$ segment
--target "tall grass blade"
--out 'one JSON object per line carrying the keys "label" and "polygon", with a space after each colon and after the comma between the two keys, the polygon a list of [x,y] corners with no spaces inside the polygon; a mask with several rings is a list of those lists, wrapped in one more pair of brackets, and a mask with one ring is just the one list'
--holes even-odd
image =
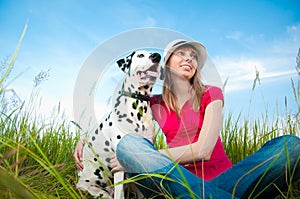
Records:
{"label": "tall grass blade", "polygon": [[21,184],[19,180],[17,180],[7,172],[4,168],[0,167],[0,186],[4,187],[8,190],[12,192],[18,199],[34,199],[37,197],[31,193],[33,191],[29,191],[26,187]]}
{"label": "tall grass blade", "polygon": [[0,90],[0,94],[4,92],[5,86],[3,86],[4,81],[7,77],[11,70],[14,64],[19,50],[22,42],[27,30],[27,22],[24,27],[23,31],[19,40],[16,48],[10,61],[8,66],[2,76],[1,78],[0,76],[0,86],[1,86]]}

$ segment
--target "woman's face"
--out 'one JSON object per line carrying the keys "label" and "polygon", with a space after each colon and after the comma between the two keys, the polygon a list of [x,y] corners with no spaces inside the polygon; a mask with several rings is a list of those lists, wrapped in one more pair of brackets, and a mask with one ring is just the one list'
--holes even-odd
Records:
{"label": "woman's face", "polygon": [[167,66],[169,66],[172,71],[181,76],[189,80],[193,77],[195,73],[197,68],[198,58],[196,50],[195,50],[191,47],[184,46],[178,48],[173,52],[168,61]]}

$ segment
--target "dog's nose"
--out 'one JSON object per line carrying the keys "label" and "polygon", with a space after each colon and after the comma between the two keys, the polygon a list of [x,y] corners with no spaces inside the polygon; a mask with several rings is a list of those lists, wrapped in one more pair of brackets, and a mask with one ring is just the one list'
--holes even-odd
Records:
{"label": "dog's nose", "polygon": [[159,53],[152,53],[149,57],[152,61],[154,63],[159,63],[161,59],[161,57]]}

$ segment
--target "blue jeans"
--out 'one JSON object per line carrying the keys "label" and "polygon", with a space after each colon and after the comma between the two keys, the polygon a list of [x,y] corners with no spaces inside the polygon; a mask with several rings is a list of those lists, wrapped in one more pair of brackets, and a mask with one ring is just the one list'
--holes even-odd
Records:
{"label": "blue jeans", "polygon": [[218,198],[222,199],[231,198],[253,198],[257,195],[257,198],[270,198],[275,197],[278,193],[277,188],[284,190],[290,182],[288,179],[297,180],[300,176],[300,162],[298,162],[300,157],[300,140],[297,136],[286,135],[268,141],[260,150],[241,161],[220,175],[209,181],[204,181],[183,167],[157,151],[151,142],[139,135],[133,134],[128,134],[121,139],[117,147],[116,154],[119,161],[129,176],[133,178],[140,189],[146,198],[166,198],[166,196],[172,196],[172,198],[182,198],[186,199],[191,198]]}

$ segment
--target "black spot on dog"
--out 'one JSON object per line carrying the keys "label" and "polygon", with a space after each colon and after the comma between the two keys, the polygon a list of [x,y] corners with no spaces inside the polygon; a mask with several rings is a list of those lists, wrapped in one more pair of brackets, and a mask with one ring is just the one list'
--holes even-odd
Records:
{"label": "black spot on dog", "polygon": [[124,115],[119,115],[119,118],[122,118],[127,117],[127,114],[122,114]]}
{"label": "black spot on dog", "polygon": [[139,113],[141,112],[137,112],[137,117],[140,122],[142,115]]}
{"label": "black spot on dog", "polygon": [[108,163],[110,163],[111,158],[107,158],[104,160]]}
{"label": "black spot on dog", "polygon": [[103,123],[100,123],[99,127],[100,129],[101,131],[103,127]]}
{"label": "black spot on dog", "polygon": [[110,143],[107,139],[105,142],[106,147],[107,146],[111,145],[110,144]]}
{"label": "black spot on dog", "polygon": [[[94,182],[101,187],[105,187],[107,185],[105,183],[101,183],[101,182],[102,181],[98,180]],[[103,196],[103,195],[102,194],[102,196]]]}
{"label": "black spot on dog", "polygon": [[144,88],[147,89],[150,87],[147,85],[145,85]]}
{"label": "black spot on dog", "polygon": [[92,136],[92,141],[95,141],[96,137],[94,136]]}
{"label": "black spot on dog", "polygon": [[144,113],[147,113],[147,106],[144,106]]}
{"label": "black spot on dog", "polygon": [[91,182],[89,180],[85,180],[85,182]]}
{"label": "black spot on dog", "polygon": [[102,149],[106,152],[109,152],[109,149],[107,148]]}
{"label": "black spot on dog", "polygon": [[103,179],[102,175],[101,174],[99,175],[98,176],[99,179]]}
{"label": "black spot on dog", "polygon": [[94,161],[97,162],[99,160],[96,158],[94,158]]}
{"label": "black spot on dog", "polygon": [[95,132],[95,134],[98,134],[98,129],[96,129]]}
{"label": "black spot on dog", "polygon": [[139,107],[138,111],[142,114],[143,114],[143,107]]}
{"label": "black spot on dog", "polygon": [[131,119],[127,118],[126,121],[130,123],[134,123],[133,122]]}
{"label": "black spot on dog", "polygon": [[120,100],[121,96],[121,95],[117,97],[116,100],[115,107],[114,105],[115,108],[119,106],[121,102]]}
{"label": "black spot on dog", "polygon": [[134,116],[133,112],[130,113],[132,117]]}
{"label": "black spot on dog", "polygon": [[121,139],[121,136],[119,135],[117,135],[117,139]]}
{"label": "black spot on dog", "polygon": [[94,175],[99,176],[100,174],[100,169],[96,169],[94,173]]}
{"label": "black spot on dog", "polygon": [[112,126],[112,122],[109,122],[109,126]]}
{"label": "black spot on dog", "polygon": [[135,111],[137,108],[138,104],[139,103],[135,102],[133,104],[132,102],[132,107]]}
{"label": "black spot on dog", "polygon": [[98,180],[96,180],[95,183],[100,186],[101,186],[101,182]]}

